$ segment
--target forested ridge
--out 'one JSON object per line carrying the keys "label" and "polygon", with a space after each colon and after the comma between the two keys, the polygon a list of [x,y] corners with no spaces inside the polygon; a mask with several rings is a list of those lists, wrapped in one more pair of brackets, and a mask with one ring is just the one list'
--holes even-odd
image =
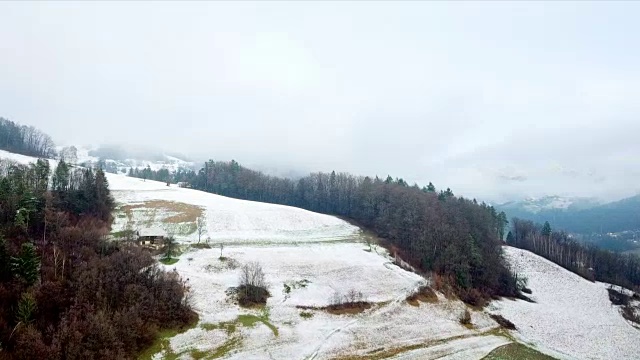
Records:
{"label": "forested ridge", "polygon": [[[242,199],[288,205],[323,213],[341,216],[355,221],[387,240],[405,260],[425,272],[434,272],[448,280],[462,299],[472,304],[481,304],[493,296],[517,296],[516,282],[501,256],[501,244],[507,222],[505,213],[497,213],[493,207],[460,197],[456,197],[450,189],[439,191],[431,183],[421,188],[416,185],[412,186],[402,179],[354,176],[346,173],[315,173],[297,180],[270,176],[242,167],[236,161],[226,162],[208,161],[199,172],[184,172],[173,174],[172,181],[189,183],[193,188],[213,193]],[[144,177],[153,178],[160,175],[146,170]]]}
{"label": "forested ridge", "polygon": [[187,288],[177,274],[161,271],[150,254],[137,247],[105,241],[112,221],[113,200],[104,171],[72,167],[63,161],[53,170],[47,160],[37,160],[35,164],[24,165],[0,159],[0,359],[132,359],[152,344],[161,329],[180,327],[193,322],[196,316],[187,303]]}
{"label": "forested ridge", "polygon": [[24,126],[0,117],[0,149],[15,153],[36,157],[51,158],[55,156],[55,146],[50,136],[31,126]]}
{"label": "forested ridge", "polygon": [[507,244],[531,251],[559,265],[588,279],[614,284],[637,290],[640,289],[640,257],[630,254],[623,254],[601,249],[593,245],[585,244],[577,241],[569,234],[563,231],[553,231],[548,221],[543,225],[513,217],[511,229],[507,236]]}

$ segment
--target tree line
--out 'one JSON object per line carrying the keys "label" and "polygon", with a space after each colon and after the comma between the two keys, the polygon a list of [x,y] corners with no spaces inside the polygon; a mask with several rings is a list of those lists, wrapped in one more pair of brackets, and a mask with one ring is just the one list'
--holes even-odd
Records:
{"label": "tree line", "polygon": [[222,195],[243,199],[294,206],[313,211],[340,216],[350,219],[375,232],[389,243],[397,253],[414,266],[425,272],[434,272],[447,280],[463,300],[475,304],[482,304],[493,296],[516,296],[518,292],[515,278],[503,260],[501,250],[502,239],[508,222],[504,213],[497,213],[493,207],[454,195],[450,189],[437,191],[433,183],[423,187],[411,186],[403,179],[389,177],[385,179],[356,176],[346,173],[314,173],[296,180],[271,176],[243,167],[235,161],[219,162],[210,160],[198,171],[184,171],[173,175],[173,180],[187,182],[193,188]]}
{"label": "tree line", "polygon": [[53,170],[47,160],[37,160],[34,164],[24,165],[0,159],[0,359],[132,359],[152,344],[161,329],[176,328],[194,322],[196,316],[188,304],[188,288],[175,272],[160,271],[150,254],[136,247],[105,241],[111,224],[114,204],[104,171],[73,167],[62,161]]}
{"label": "tree line", "polygon": [[55,145],[50,136],[31,126],[20,125],[4,118],[0,117],[0,149],[15,153],[21,154],[29,156],[48,158],[53,158],[56,154],[55,149]]}
{"label": "tree line", "polygon": [[590,280],[605,282],[633,289],[640,289],[640,258],[631,254],[621,254],[598,248],[594,245],[581,243],[569,234],[563,231],[553,231],[548,221],[543,226],[532,221],[513,218],[511,229],[507,236],[507,243],[513,246],[531,251],[565,268]]}

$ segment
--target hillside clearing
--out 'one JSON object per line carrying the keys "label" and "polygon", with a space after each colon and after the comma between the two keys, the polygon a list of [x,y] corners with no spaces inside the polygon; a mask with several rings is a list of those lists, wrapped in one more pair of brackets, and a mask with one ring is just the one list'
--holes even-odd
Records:
{"label": "hillside clearing", "polygon": [[514,323],[519,331],[513,333],[521,342],[534,344],[540,351],[561,359],[640,359],[640,348],[636,344],[640,343],[640,332],[622,317],[617,306],[612,306],[607,291],[607,285],[602,283],[593,283],[551,262],[528,251],[505,246],[505,255],[514,270],[528,278],[528,287],[533,290],[532,298],[536,303],[504,299],[492,302],[487,310],[502,315]]}

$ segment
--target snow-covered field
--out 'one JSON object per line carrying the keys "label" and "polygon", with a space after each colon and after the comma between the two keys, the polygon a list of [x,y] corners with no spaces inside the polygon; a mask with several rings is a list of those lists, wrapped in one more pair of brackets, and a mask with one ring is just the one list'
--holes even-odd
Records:
{"label": "snow-covered field", "polygon": [[[193,304],[200,317],[201,326],[174,337],[170,342],[174,352],[189,358],[188,353],[193,350],[210,351],[223,346],[230,338],[242,338],[241,345],[231,350],[226,359],[329,359],[343,355],[366,354],[375,350],[381,351],[407,346],[425,344],[425,348],[414,350],[416,356],[407,358],[434,359],[469,349],[466,359],[481,358],[496,347],[508,343],[508,339],[482,334],[497,326],[485,313],[473,312],[474,329],[470,330],[459,324],[458,319],[466,307],[460,301],[450,301],[443,298],[436,304],[421,303],[419,307],[410,306],[404,299],[416,288],[425,282],[425,278],[392,265],[390,256],[381,250],[369,252],[364,244],[352,243],[315,244],[267,246],[233,246],[223,249],[224,261],[219,260],[220,249],[196,250],[183,254],[179,263],[165,267],[178,271],[193,289]],[[231,261],[241,264],[258,261],[263,265],[271,295],[267,302],[268,322],[277,328],[278,336],[266,326],[261,324],[251,328],[240,326],[236,333],[228,334],[225,328],[207,330],[202,328],[202,324],[219,324],[232,321],[242,314],[253,314],[260,316],[261,312],[242,309],[228,300],[225,289],[238,285],[239,269],[231,269],[226,266]],[[314,314],[308,319],[301,317],[297,305],[322,307],[328,305],[334,293],[346,294],[351,288],[362,292],[365,300],[376,304],[370,309],[358,315],[333,315],[320,310],[306,310]],[[285,292],[284,283],[291,287],[290,294]],[[408,352],[402,356],[410,356],[412,352]],[[455,338],[450,341],[435,342]]]}
{"label": "snow-covered field", "polygon": [[[472,330],[460,325],[458,319],[466,307],[459,301],[447,300],[440,293],[438,303],[422,303],[416,308],[405,301],[408,294],[427,280],[392,264],[390,256],[380,247],[370,251],[362,241],[364,235],[361,230],[337,218],[291,207],[240,200],[120,175],[106,174],[120,211],[116,213],[115,232],[129,223],[136,227],[159,226],[171,232],[178,227],[189,230],[175,234],[186,250],[176,264],[164,267],[178,272],[189,284],[193,304],[201,319],[197,326],[168,340],[169,347],[156,355],[155,360],[170,355],[183,359],[206,356],[229,359],[334,359],[346,356],[358,356],[364,360],[383,354],[385,358],[404,359],[481,359],[494,349],[512,341],[495,332],[496,324],[486,313],[499,313],[519,327],[512,335],[520,341],[560,359],[640,359],[640,331],[628,324],[609,300],[605,284],[589,282],[527,251],[505,247],[506,258],[517,272],[528,277],[534,303],[511,300],[493,301],[484,312],[472,311]],[[239,266],[257,260],[263,266],[271,295],[264,310],[243,309],[228,300],[225,290],[239,284]],[[365,300],[374,304],[371,308],[357,315],[333,315],[321,310],[301,310],[295,306],[327,306],[335,293],[344,294],[352,289],[362,292]],[[195,214],[204,216],[212,249],[195,249],[186,245],[198,241],[194,230]],[[36,159],[0,151],[0,156],[26,164]],[[223,254],[226,260],[220,260],[219,243],[225,244]],[[182,219],[177,223],[168,221],[170,217]],[[285,284],[292,289],[285,293]]]}
{"label": "snow-covered field", "polygon": [[[239,243],[259,242],[264,243],[295,243],[299,242],[351,240],[359,238],[361,234],[360,229],[334,217],[287,206],[262,203],[235,199],[190,189],[180,188],[175,185],[167,187],[165,183],[143,180],[122,175],[106,174],[116,201],[121,205],[134,205],[156,200],[160,200],[193,206],[201,209],[206,218],[207,232],[202,239],[209,238],[214,242]],[[159,209],[153,215],[156,221],[154,225],[163,227],[170,233],[175,224],[166,223],[161,220],[173,214],[163,214],[163,209]],[[176,233],[176,238],[182,242],[197,242],[198,236],[193,226],[191,233]],[[149,211],[144,212],[138,211],[134,219],[134,227],[142,227],[148,221]],[[127,218],[121,214],[115,218],[114,230],[119,230],[125,226]],[[195,217],[189,222],[195,225]]]}
{"label": "snow-covered field", "polygon": [[488,310],[502,315],[513,322],[518,328],[517,336],[522,340],[546,351],[555,357],[570,359],[640,359],[640,331],[634,328],[620,315],[618,307],[611,305],[606,289],[607,284],[590,282],[531,252],[506,246],[505,253],[514,270],[528,278],[528,286],[533,292],[532,297],[537,303],[506,300],[494,301]]}

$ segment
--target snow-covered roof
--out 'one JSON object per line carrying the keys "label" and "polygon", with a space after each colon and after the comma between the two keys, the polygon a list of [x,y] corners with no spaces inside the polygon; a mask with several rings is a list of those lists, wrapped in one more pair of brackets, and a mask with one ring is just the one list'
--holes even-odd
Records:
{"label": "snow-covered roof", "polygon": [[167,235],[166,231],[159,227],[147,227],[149,228],[144,228],[139,230],[139,236],[148,237],[158,237],[163,236],[161,237],[166,237]]}

